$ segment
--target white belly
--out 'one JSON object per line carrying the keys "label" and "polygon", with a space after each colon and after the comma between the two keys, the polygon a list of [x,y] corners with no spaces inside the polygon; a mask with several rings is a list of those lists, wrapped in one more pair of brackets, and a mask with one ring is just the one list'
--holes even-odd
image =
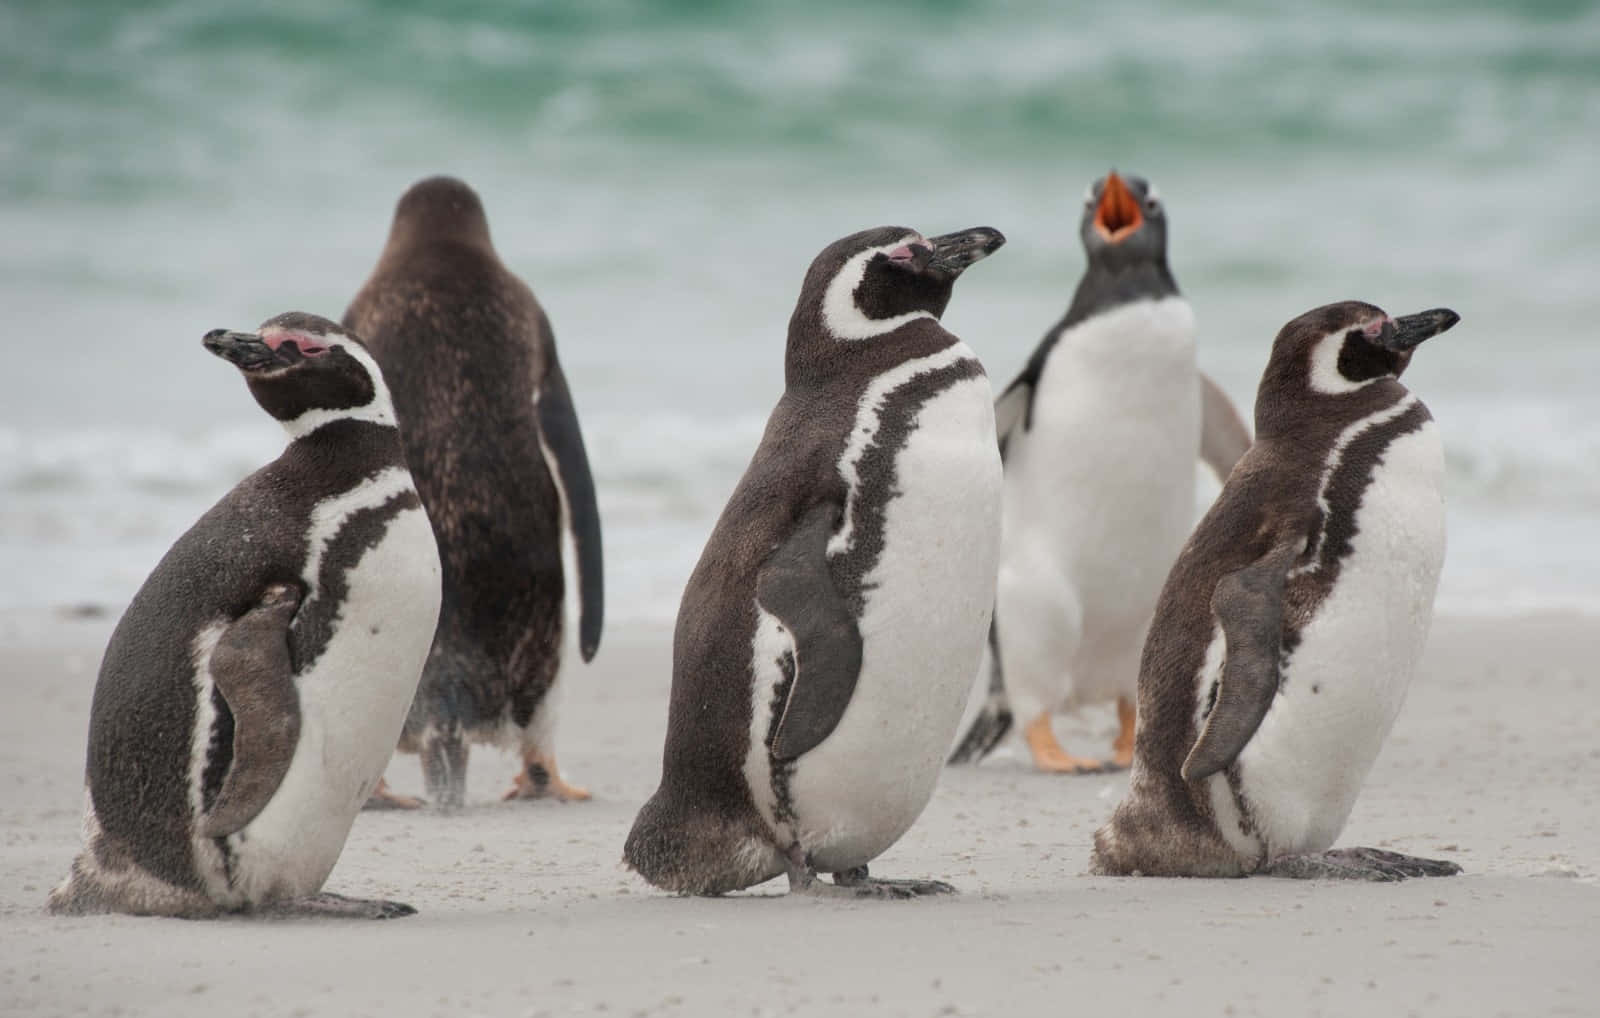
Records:
{"label": "white belly", "polygon": [[[820,870],[835,871],[863,865],[892,845],[912,824],[930,799],[984,645],[992,609],[999,549],[1000,465],[994,433],[991,389],[985,377],[963,380],[925,403],[907,443],[896,459],[898,496],[887,505],[882,553],[864,585],[863,662],[853,696],[833,733],[794,763],[788,784],[793,816],[792,832]],[[764,727],[770,714],[758,711],[757,727]],[[762,804],[771,822],[770,798]]]}
{"label": "white belly", "polygon": [[1242,788],[1268,856],[1326,850],[1341,833],[1363,782],[1396,718],[1425,643],[1445,547],[1445,523],[1441,487],[1445,461],[1437,430],[1430,420],[1422,429],[1393,441],[1362,500],[1352,552],[1344,559],[1337,583],[1307,626],[1286,665],[1278,698],[1239,759]]}
{"label": "white belly", "polygon": [[1057,343],[1037,383],[1031,430],[1016,429],[1009,440],[1005,473],[1003,543],[998,609],[1007,689],[1020,717],[1067,705],[1131,694],[1136,683],[1138,650],[1165,577],[1193,524],[1196,461],[1200,436],[1200,407],[1192,311],[1182,297],[1134,303],[1071,329]]}
{"label": "white belly", "polygon": [[347,576],[348,590],[336,631],[314,666],[297,678],[302,718],[299,742],[286,777],[261,814],[228,841],[234,856],[232,893],[241,904],[316,893],[336,863],[355,817],[387,764],[416,688],[438,619],[441,571],[432,532],[422,508],[415,508],[395,516],[378,546],[368,550]]}

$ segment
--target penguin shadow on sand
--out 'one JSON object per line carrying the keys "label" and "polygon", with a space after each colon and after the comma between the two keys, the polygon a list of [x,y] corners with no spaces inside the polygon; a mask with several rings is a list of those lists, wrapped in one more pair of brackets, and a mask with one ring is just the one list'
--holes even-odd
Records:
{"label": "penguin shadow on sand", "polygon": [[911,897],[954,890],[937,880],[880,880],[867,867],[909,829],[928,803],[959,720],[989,622],[999,550],[1001,467],[988,380],[973,350],[939,324],[957,277],[1004,242],[999,232],[983,227],[931,238],[902,227],[884,227],[851,235],[828,246],[811,262],[789,325],[784,365],[786,385],[752,460],[726,506],[687,584],[677,617],[668,726],[660,787],[639,812],[624,847],[625,862],[654,886],[683,894],[718,895],[787,875],[791,895]]}
{"label": "penguin shadow on sand", "polygon": [[[1225,393],[1197,368],[1195,318],[1167,263],[1167,211],[1152,183],[1113,171],[1089,185],[1078,229],[1088,263],[1065,315],[1046,335],[996,403],[997,430],[1004,460],[1004,523],[994,616],[988,635],[987,694],[949,757],[952,763],[979,762],[1001,744],[1018,720],[1031,765],[1041,772],[1083,774],[1125,769],[1133,762],[1139,656],[1162,583],[1195,520],[1197,457],[1222,481],[1252,442],[1249,431]],[[1115,704],[1118,729],[1109,759],[1070,755],[1059,743],[1054,714],[1101,704]]]}
{"label": "penguin shadow on sand", "polygon": [[[584,663],[593,659],[600,641],[604,603],[601,534],[596,495],[575,406],[559,362],[550,322],[529,287],[502,265],[491,241],[486,215],[477,194],[459,179],[437,177],[421,180],[400,197],[379,263],[344,315],[344,324],[364,337],[390,382],[407,458],[437,539],[443,566],[443,598],[438,628],[396,748],[420,755],[427,801],[447,810],[463,806],[470,745],[495,745],[519,755],[520,765],[504,799],[588,800],[589,792],[566,781],[557,765],[554,742],[564,643],[575,642]],[[382,781],[368,807],[417,808],[424,801],[395,793]],[[576,589],[577,639],[567,640],[564,612],[569,587]],[[575,569],[568,569],[563,549],[570,545]]]}
{"label": "penguin shadow on sand", "polygon": [[273,916],[393,917],[414,911],[396,902],[349,899],[320,890],[339,856],[357,813],[379,778],[416,686],[440,607],[440,568],[434,538],[403,456],[393,408],[379,365],[356,338],[331,321],[298,312],[275,316],[254,332],[213,331],[203,345],[238,368],[259,406],[283,424],[291,439],[280,456],[239,483],[175,542],[135,596],[110,638],[98,676],[89,718],[84,848],[47,904],[56,913],[122,912],[189,917],[245,912]]}

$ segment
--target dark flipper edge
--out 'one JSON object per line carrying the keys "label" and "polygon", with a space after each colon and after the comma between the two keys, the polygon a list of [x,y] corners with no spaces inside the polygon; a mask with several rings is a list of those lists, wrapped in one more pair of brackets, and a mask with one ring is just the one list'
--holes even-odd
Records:
{"label": "dark flipper edge", "polygon": [[780,759],[794,759],[819,744],[833,731],[849,703],[862,663],[862,639],[855,619],[833,583],[826,557],[827,544],[838,522],[838,506],[824,503],[810,509],[787,540],[771,554],[757,578],[757,598],[790,632],[794,645],[794,674],[782,714],[774,730],[770,751]]}
{"label": "dark flipper edge", "polygon": [[574,404],[559,364],[552,360],[539,396],[538,413],[542,437],[565,496],[577,561],[580,612],[579,631],[580,652],[586,662],[592,659],[599,645],[603,624],[604,604],[602,540],[596,493]]}
{"label": "dark flipper edge", "polygon": [[1201,780],[1231,764],[1254,735],[1276,696],[1279,684],[1279,658],[1282,640],[1283,599],[1288,569],[1304,547],[1304,538],[1282,541],[1253,564],[1222,577],[1212,595],[1211,606],[1224,632],[1226,655],[1215,704],[1182,768],[1182,776],[1189,781]]}
{"label": "dark flipper edge", "polygon": [[289,627],[301,597],[292,586],[274,586],[264,594],[259,604],[230,625],[222,634],[210,658],[210,675],[234,716],[232,761],[213,805],[198,820],[199,834],[215,839],[236,833],[259,815],[276,792],[292,762],[300,732],[301,716],[288,643]]}

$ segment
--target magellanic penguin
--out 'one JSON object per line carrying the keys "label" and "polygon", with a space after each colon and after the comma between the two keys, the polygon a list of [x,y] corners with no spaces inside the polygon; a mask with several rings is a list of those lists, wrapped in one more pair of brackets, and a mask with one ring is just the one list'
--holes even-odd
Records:
{"label": "magellanic penguin", "polygon": [[[436,534],[444,567],[444,598],[437,634],[398,749],[420,753],[427,795],[440,807],[463,804],[469,742],[497,744],[520,754],[521,766],[505,798],[589,799],[588,791],[567,783],[558,770],[554,746],[556,687],[562,662],[567,588],[576,583],[579,604],[577,646],[586,663],[600,645],[603,607],[601,532],[595,490],[572,397],[561,369],[549,320],[528,286],[503,266],[491,242],[485,211],[476,193],[460,180],[436,176],[416,183],[399,200],[385,248],[374,271],[345,314],[344,323],[364,337],[389,378],[412,472]],[[372,805],[417,806],[417,800],[392,794],[384,784]],[[563,553],[570,535],[577,576],[566,573]]]}
{"label": "magellanic penguin", "polygon": [[1182,551],[1166,581],[1141,663],[1136,754],[1128,795],[1096,837],[1092,868],[1102,874],[1397,878],[1458,873],[1457,865],[1362,848],[1329,851],[1396,716],[1426,639],[1445,543],[1442,445],[1428,409],[1398,381],[1418,343],[1456,324],[1454,312],[1438,310],[1393,319],[1369,303],[1347,302],[1320,307],[1289,322],[1278,334],[1257,394],[1255,441]]}
{"label": "magellanic penguin", "polygon": [[[1018,715],[1035,768],[1074,774],[1128,766],[1132,759],[1139,652],[1163,578],[1194,523],[1197,455],[1223,479],[1250,443],[1248,431],[1222,390],[1197,371],[1194,316],[1167,264],[1167,216],[1154,188],[1141,178],[1110,173],[1089,188],[1079,228],[1088,264],[1065,317],[1044,337],[1020,375],[1001,395],[996,413],[1005,466],[1002,560],[989,657],[989,695],[952,756],[952,763],[980,759],[997,745]],[[1121,727],[1110,762],[1071,756],[1062,748],[1050,724],[1053,711],[1116,700]]]}
{"label": "magellanic penguin", "polygon": [[[785,364],[786,390],[688,582],[677,617],[669,722],[660,787],[639,813],[625,846],[625,861],[655,886],[688,894],[720,894],[787,874],[791,891],[897,897],[952,890],[940,882],[874,880],[866,865],[898,840],[925,807],[960,718],[991,614],[998,553],[1001,472],[988,379],[972,350],[939,323],[961,271],[1004,243],[999,232],[983,227],[929,239],[899,226],[857,233],[829,245],[812,262],[789,326]],[[834,873],[832,885],[815,880],[818,871]]]}
{"label": "magellanic penguin", "polygon": [[88,737],[85,848],[48,902],[56,913],[119,912],[197,917],[237,911],[386,917],[411,913],[409,906],[317,893],[337,860],[357,813],[379,779],[417,684],[440,605],[440,566],[434,539],[405,463],[390,398],[378,365],[356,338],[326,319],[294,311],[270,319],[255,333],[215,330],[204,337],[205,348],[237,366],[258,404],[286,427],[291,440],[280,457],[243,480],[176,542],[138,592],[110,638],[93,698]]}

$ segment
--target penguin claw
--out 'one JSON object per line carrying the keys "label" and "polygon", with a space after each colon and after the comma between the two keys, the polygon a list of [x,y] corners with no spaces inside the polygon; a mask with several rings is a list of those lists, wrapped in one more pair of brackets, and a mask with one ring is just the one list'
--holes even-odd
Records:
{"label": "penguin claw", "polygon": [[386,779],[381,779],[361,808],[373,811],[392,810],[417,810],[427,805],[426,800],[417,797],[402,795],[393,791],[387,783]]}
{"label": "penguin claw", "polygon": [[1372,848],[1347,848],[1325,852],[1283,856],[1273,860],[1259,872],[1265,875],[1298,879],[1354,879],[1378,882],[1396,882],[1412,877],[1449,876],[1461,873],[1460,865],[1450,861],[1425,859]]}
{"label": "penguin claw", "polygon": [[322,892],[304,897],[262,906],[252,910],[257,916],[273,919],[319,918],[384,919],[397,918],[416,914],[416,908],[403,903],[379,899],[359,899],[327,892]]}
{"label": "penguin claw", "polygon": [[911,879],[889,879],[873,878],[868,875],[867,867],[863,866],[833,874],[835,885],[852,891],[856,896],[897,899],[906,899],[928,895],[958,893],[956,888],[942,881]]}

